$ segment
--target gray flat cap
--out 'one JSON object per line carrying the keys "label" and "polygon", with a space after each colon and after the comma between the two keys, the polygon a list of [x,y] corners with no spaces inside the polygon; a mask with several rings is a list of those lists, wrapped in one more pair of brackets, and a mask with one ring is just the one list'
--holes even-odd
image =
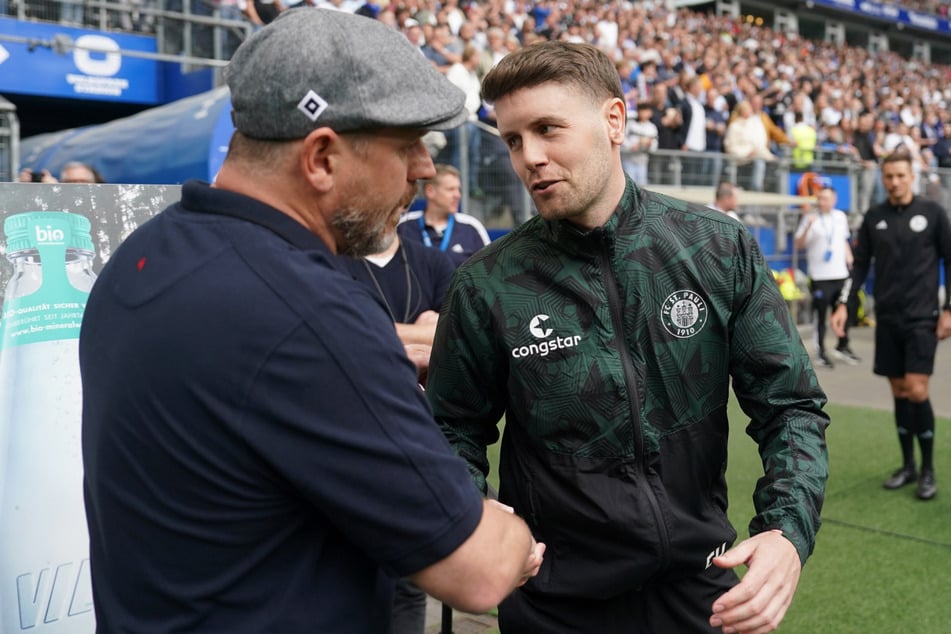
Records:
{"label": "gray flat cap", "polygon": [[442,75],[402,34],[371,18],[332,10],[302,7],[285,11],[271,23],[249,37],[237,50],[225,71],[225,77],[231,92],[233,122],[237,130],[249,137],[263,139],[301,139],[316,128],[328,127],[338,132],[393,127],[438,130],[453,129],[466,120],[465,95]]}

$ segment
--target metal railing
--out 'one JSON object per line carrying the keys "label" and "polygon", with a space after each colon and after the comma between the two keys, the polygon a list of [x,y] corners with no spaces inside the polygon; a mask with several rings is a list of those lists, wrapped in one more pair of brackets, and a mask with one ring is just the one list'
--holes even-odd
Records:
{"label": "metal railing", "polygon": [[0,96],[0,182],[12,181],[16,179],[16,173],[19,166],[19,121],[16,114],[16,106]]}
{"label": "metal railing", "polygon": [[201,65],[203,60],[228,60],[238,45],[255,29],[236,5],[209,0],[0,0],[0,14],[20,20],[52,22],[68,26],[81,26],[103,31],[119,31],[155,35],[159,55],[178,57],[192,65]]}

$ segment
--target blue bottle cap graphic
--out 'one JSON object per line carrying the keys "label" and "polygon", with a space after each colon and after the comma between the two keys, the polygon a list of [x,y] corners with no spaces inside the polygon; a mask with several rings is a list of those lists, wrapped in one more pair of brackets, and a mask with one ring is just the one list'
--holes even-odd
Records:
{"label": "blue bottle cap graphic", "polygon": [[91,225],[88,219],[82,215],[62,212],[28,212],[8,216],[4,222],[4,233],[7,239],[6,249],[8,253],[26,250],[34,250],[44,246],[63,246],[92,252],[94,249],[90,232]]}

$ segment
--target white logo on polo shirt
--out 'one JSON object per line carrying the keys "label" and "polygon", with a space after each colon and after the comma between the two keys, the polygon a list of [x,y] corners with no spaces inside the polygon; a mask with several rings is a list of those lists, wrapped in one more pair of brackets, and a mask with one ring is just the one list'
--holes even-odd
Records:
{"label": "white logo on polo shirt", "polygon": [[888,226],[887,227],[887,223],[885,220],[881,220],[875,227],[876,230],[886,230]]}
{"label": "white logo on polo shirt", "polygon": [[928,226],[928,222],[925,216],[921,215],[914,215],[909,221],[909,226],[912,231],[917,232],[921,232],[925,230]]}

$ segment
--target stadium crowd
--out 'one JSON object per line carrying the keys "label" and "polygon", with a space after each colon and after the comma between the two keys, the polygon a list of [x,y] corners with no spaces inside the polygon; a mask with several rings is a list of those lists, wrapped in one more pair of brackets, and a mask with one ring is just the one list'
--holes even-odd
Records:
{"label": "stadium crowd", "polygon": [[[919,184],[935,167],[951,167],[951,117],[951,68],[903,58],[898,53],[810,40],[747,20],[682,8],[673,10],[660,1],[625,2],[488,0],[481,2],[415,0],[386,4],[356,0],[325,0],[312,6],[361,13],[400,29],[444,73],[460,62],[468,46],[476,50],[480,59],[474,74],[480,78],[506,53],[541,40],[561,39],[595,44],[615,59],[632,115],[641,103],[650,103],[658,132],[657,149],[730,152],[728,126],[711,122],[731,115],[737,103],[749,101],[753,115],[767,126],[766,156],[790,155],[799,143],[791,131],[797,123],[815,130],[805,155],[807,163],[817,150],[873,165],[890,152],[900,148],[913,154]],[[683,116],[695,98],[701,106],[704,142],[694,144],[689,139],[698,137]],[[923,1],[903,6],[946,16],[949,2]],[[734,154],[745,159],[749,150],[735,148]],[[481,119],[491,121],[491,113],[482,108]],[[878,180],[872,175],[866,182],[871,188]]]}
{"label": "stadium crowd", "polygon": [[[595,44],[615,60],[627,97],[632,123],[638,107],[650,108],[657,139],[646,143],[632,139],[630,145],[645,154],[655,149],[720,153],[756,163],[751,189],[761,189],[763,163],[778,155],[796,158],[795,168],[806,169],[817,154],[862,162],[868,170],[856,205],[862,208],[883,196],[875,170],[882,157],[899,148],[912,154],[918,194],[924,192],[923,184],[939,181],[934,170],[951,166],[951,67],[906,59],[897,53],[806,39],[797,34],[775,30],[751,18],[737,18],[684,8],[671,10],[662,0],[596,2],[592,0],[442,0],[215,0],[191,0],[193,15],[214,8],[220,17],[248,20],[256,29],[290,7],[303,6],[356,13],[381,21],[405,34],[434,65],[469,92],[504,54],[538,41],[559,39]],[[901,3],[904,8],[947,16],[951,1],[922,0]],[[697,165],[710,175],[706,185],[717,184],[722,163]],[[449,147],[442,158],[462,169],[458,147]],[[472,114],[491,126],[493,115],[484,105]],[[492,153],[479,155],[477,140],[468,160],[486,163]],[[154,0],[134,0],[135,7],[148,7]],[[473,179],[468,189],[479,193],[479,182]],[[731,135],[729,123],[738,118],[748,119],[737,123]],[[751,148],[748,141],[763,138],[763,144]],[[742,101],[750,105],[740,109],[741,117],[733,110]],[[229,51],[240,42],[229,36]],[[171,0],[184,7],[189,0]]]}

